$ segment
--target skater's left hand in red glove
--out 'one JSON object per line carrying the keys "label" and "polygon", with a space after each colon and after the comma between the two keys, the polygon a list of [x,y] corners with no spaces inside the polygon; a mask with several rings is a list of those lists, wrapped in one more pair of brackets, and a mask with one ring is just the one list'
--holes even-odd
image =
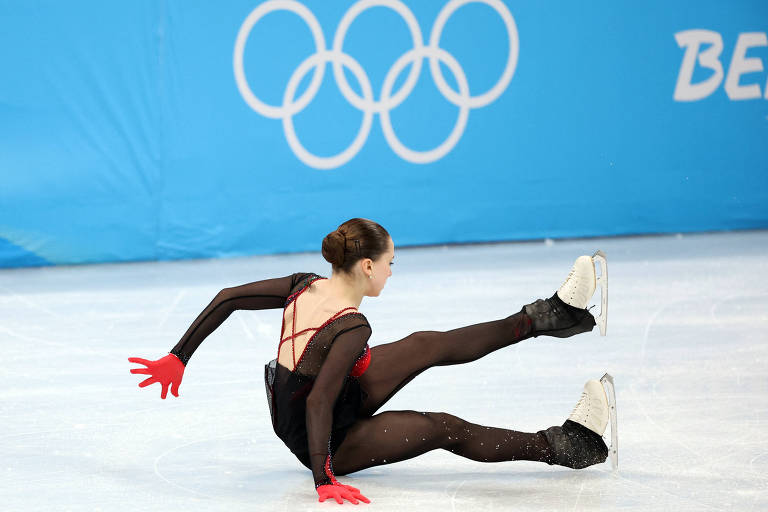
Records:
{"label": "skater's left hand in red glove", "polygon": [[152,376],[141,382],[138,387],[144,387],[157,382],[161,383],[162,387],[161,398],[166,399],[169,386],[171,386],[171,393],[177,397],[185,368],[185,366],[178,357],[173,354],[168,355],[156,361],[150,361],[145,359],[134,357],[128,358],[129,362],[138,363],[147,366],[147,368],[134,368],[129,371],[134,374],[147,374]]}
{"label": "skater's left hand in red glove", "polygon": [[359,490],[351,486],[341,484],[337,481],[331,484],[317,486],[317,490],[319,498],[318,502],[324,502],[325,499],[332,498],[339,504],[343,504],[345,499],[354,504],[358,504],[358,500],[362,501],[366,503],[370,503],[370,500],[361,494]]}

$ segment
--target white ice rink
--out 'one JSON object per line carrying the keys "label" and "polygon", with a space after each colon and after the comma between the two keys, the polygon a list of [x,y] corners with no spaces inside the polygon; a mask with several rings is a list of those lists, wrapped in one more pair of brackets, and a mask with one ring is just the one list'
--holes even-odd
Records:
{"label": "white ice rink", "polygon": [[[585,381],[609,371],[615,377],[619,416],[620,466],[615,474],[608,463],[578,471],[533,462],[477,463],[441,451],[342,477],[372,499],[371,510],[513,510],[518,511],[639,510],[732,510],[742,512],[768,510],[768,232],[731,233],[396,249],[393,275],[379,298],[364,298],[361,308],[373,326],[372,345],[397,340],[416,330],[446,330],[510,315],[532,300],[549,296],[564,280],[575,257],[601,248],[608,256],[610,299],[607,337],[599,337],[598,330],[566,340],[542,337],[525,341],[467,365],[431,369],[404,388],[385,408],[451,412],[475,423],[531,431],[562,423],[578,399]],[[0,270],[0,510],[145,511],[329,510],[339,505],[318,503],[310,475],[271,431],[262,377],[264,363],[275,356],[282,311],[238,311],[200,346],[187,367],[178,398],[160,399],[160,385],[138,388],[143,376],[130,374],[129,356],[156,359],[165,355],[220,288],[307,270],[330,276],[330,267],[318,253],[219,260]]]}

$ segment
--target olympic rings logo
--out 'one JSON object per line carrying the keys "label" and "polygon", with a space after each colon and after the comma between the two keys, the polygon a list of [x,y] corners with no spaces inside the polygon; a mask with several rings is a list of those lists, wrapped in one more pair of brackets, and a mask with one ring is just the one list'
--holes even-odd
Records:
{"label": "olympic rings logo", "polygon": [[[420,27],[412,11],[401,0],[359,0],[344,14],[335,34],[332,48],[328,51],[322,29],[316,18],[308,8],[296,0],[268,0],[256,7],[243,22],[236,39],[233,62],[236,84],[245,102],[258,113],[268,118],[281,119],[286,139],[294,154],[306,165],[319,169],[332,169],[346,164],[359,152],[368,137],[374,114],[379,114],[382,130],[391,149],[404,160],[414,163],[429,163],[440,159],[453,149],[465,129],[470,109],[484,107],[498,98],[507,87],[514,73],[517,62],[519,44],[517,28],[513,17],[502,0],[450,0],[438,14],[430,35],[428,45],[424,45]],[[285,10],[295,13],[305,21],[313,36],[316,52],[304,60],[293,73],[289,80],[280,106],[268,105],[257,98],[250,89],[244,72],[243,57],[246,41],[255,24],[267,14],[277,10]],[[441,35],[446,22],[459,7],[474,2],[483,3],[493,8],[503,20],[508,34],[509,46],[508,58],[504,71],[494,86],[484,93],[470,97],[467,79],[462,68],[451,54],[439,47]],[[312,154],[303,147],[296,134],[292,119],[314,99],[323,79],[326,64],[331,63],[335,80],[344,98],[364,114],[358,134],[348,148],[333,156],[322,157]],[[379,99],[375,99],[369,78],[358,62],[343,51],[344,40],[348,29],[357,16],[369,8],[378,6],[388,7],[400,15],[408,26],[414,47],[399,57],[386,74]],[[422,61],[429,58],[429,67],[433,80],[441,94],[459,109],[457,121],[449,136],[438,146],[428,151],[415,151],[405,146],[396,136],[390,120],[390,111],[399,105],[410,95],[420,76]],[[446,65],[456,80],[458,91],[453,90],[446,82],[439,65],[440,61]],[[351,88],[342,70],[348,68],[360,84],[362,97]],[[391,91],[400,73],[410,62],[411,69],[402,87],[396,92]],[[299,98],[294,98],[298,87],[304,77],[314,68],[314,73],[307,89]]]}

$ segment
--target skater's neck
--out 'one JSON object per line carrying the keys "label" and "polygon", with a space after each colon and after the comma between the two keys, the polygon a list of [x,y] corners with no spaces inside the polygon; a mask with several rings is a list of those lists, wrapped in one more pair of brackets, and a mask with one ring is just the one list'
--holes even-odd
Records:
{"label": "skater's neck", "polygon": [[361,283],[360,280],[356,280],[339,273],[333,273],[331,278],[325,280],[325,292],[328,297],[341,303],[350,305],[358,309],[365,294],[365,282]]}

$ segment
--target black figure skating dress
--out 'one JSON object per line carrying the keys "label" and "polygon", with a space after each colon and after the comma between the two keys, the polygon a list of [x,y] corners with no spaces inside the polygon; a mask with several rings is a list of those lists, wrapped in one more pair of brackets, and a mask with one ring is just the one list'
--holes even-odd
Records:
{"label": "black figure skating dress", "polygon": [[[265,366],[265,381],[274,431],[303,464],[312,470],[315,482],[321,484],[331,479],[330,458],[344,439],[346,431],[358,418],[358,412],[365,395],[357,379],[366,369],[370,360],[370,350],[367,344],[372,330],[365,316],[352,307],[339,311],[321,325],[295,332],[297,316],[302,314],[301,295],[309,289],[313,282],[325,278],[313,273],[297,273],[286,277],[264,280],[222,290],[196,319],[176,346],[171,350],[185,365],[204,339],[220,325],[236,310],[283,309],[283,322],[278,352],[288,350],[295,367],[290,369],[274,360]],[[300,353],[296,353],[295,346],[303,346],[308,337],[305,349]],[[308,408],[307,399],[312,392],[312,403]]]}
{"label": "black figure skating dress", "polygon": [[[313,469],[310,457],[307,422],[323,419],[307,417],[307,397],[314,388],[317,378],[337,339],[345,339],[349,345],[363,347],[355,357],[341,359],[338,363],[352,365],[351,369],[340,374],[344,379],[335,379],[341,386],[339,392],[329,394],[330,402],[333,406],[331,429],[327,438],[323,428],[322,439],[314,440],[324,446],[323,457],[333,454],[344,439],[346,429],[356,421],[364,395],[357,378],[364,372],[370,359],[370,352],[367,342],[371,329],[365,317],[353,307],[346,308],[333,315],[322,325],[296,332],[295,323],[297,316],[301,314],[300,297],[317,279],[326,279],[314,274],[310,274],[301,279],[285,305],[285,314],[281,331],[282,335],[278,351],[291,349],[295,367],[293,372],[275,360],[265,365],[265,382],[275,432],[306,467]],[[310,338],[301,354],[296,353],[290,342],[298,343],[302,336]],[[291,325],[286,325],[286,317]]]}

